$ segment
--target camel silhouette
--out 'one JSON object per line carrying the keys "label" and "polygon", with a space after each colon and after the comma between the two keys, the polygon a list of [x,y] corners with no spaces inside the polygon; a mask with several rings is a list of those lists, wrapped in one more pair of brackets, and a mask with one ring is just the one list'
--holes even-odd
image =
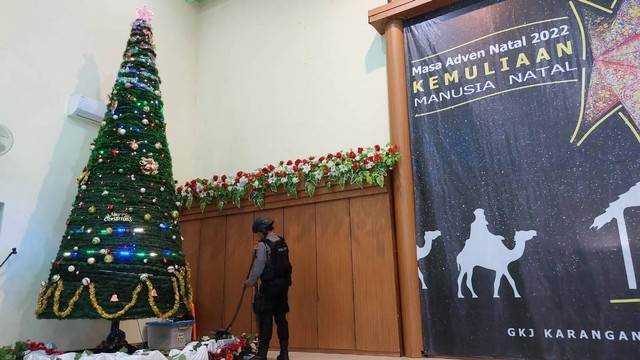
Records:
{"label": "camel silhouette", "polygon": [[[516,231],[514,239],[516,243],[514,249],[508,249],[502,242],[488,241],[483,244],[481,238],[470,237],[456,259],[459,272],[457,280],[458,288],[458,297],[463,299],[462,288],[462,281],[466,274],[466,285],[471,292],[473,298],[478,298],[473,288],[472,283],[473,270],[477,266],[496,271],[493,289],[493,298],[499,298],[498,292],[501,279],[503,276],[507,279],[513,290],[515,299],[521,297],[515,285],[515,282],[508,270],[508,265],[514,261],[520,259],[524,252],[526,242],[537,235],[536,230],[530,230],[526,231]],[[487,231],[484,237],[493,240],[497,237]]]}
{"label": "camel silhouette", "polygon": [[624,212],[627,208],[640,206],[640,181],[634,185],[626,192],[622,194],[614,201],[610,203],[605,212],[595,218],[593,223],[590,228],[599,229],[611,221],[616,220],[618,226],[619,238],[621,243],[621,247],[629,289],[637,289],[637,284],[633,260],[629,242],[626,224],[624,217]]}
{"label": "camel silhouette", "polygon": [[[426,257],[430,252],[432,248],[432,242],[441,235],[441,232],[436,230],[437,231],[425,231],[424,236],[425,245],[422,247],[417,246],[417,257],[418,261]],[[424,277],[418,265],[418,272],[419,278],[421,282],[422,289],[428,289],[424,280]]]}

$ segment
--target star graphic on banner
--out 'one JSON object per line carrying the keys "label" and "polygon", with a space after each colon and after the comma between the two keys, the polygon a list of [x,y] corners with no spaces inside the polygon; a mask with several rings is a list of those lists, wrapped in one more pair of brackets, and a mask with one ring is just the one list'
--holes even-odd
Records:
{"label": "star graphic on banner", "polygon": [[[591,49],[593,61],[592,69],[588,92],[588,97],[584,106],[584,116],[578,123],[570,142],[576,141],[578,133],[584,132],[577,143],[578,147],[601,124],[606,120],[613,119],[624,122],[640,143],[640,82],[640,57],[640,0],[627,0],[621,4],[617,12],[608,20],[604,20],[597,14],[589,12],[585,17]],[[595,9],[610,13],[614,12],[602,6]]]}

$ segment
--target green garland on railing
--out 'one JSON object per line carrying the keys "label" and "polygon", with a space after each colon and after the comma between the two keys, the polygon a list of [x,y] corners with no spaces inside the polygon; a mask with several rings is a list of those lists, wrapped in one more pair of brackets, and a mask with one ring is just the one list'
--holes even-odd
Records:
{"label": "green garland on railing", "polygon": [[194,200],[199,200],[201,211],[209,204],[214,204],[221,210],[229,201],[239,207],[242,199],[246,198],[250,200],[259,208],[263,208],[265,203],[265,195],[267,191],[277,192],[283,190],[291,197],[297,197],[299,185],[304,183],[304,190],[309,196],[313,196],[317,187],[324,179],[324,186],[330,188],[335,184],[339,185],[342,190],[347,183],[356,184],[361,188],[364,183],[384,186],[384,178],[400,159],[397,145],[388,145],[384,147],[377,145],[370,147],[347,151],[340,151],[316,158],[312,156],[306,159],[283,161],[276,165],[266,165],[262,168],[251,172],[238,171],[235,175],[214,176],[210,179],[194,179],[177,188],[178,201],[183,205],[190,208]]}

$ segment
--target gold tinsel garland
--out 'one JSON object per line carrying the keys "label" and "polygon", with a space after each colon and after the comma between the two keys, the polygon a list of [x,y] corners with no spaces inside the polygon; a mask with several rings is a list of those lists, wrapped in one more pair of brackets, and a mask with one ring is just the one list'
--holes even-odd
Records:
{"label": "gold tinsel garland", "polygon": [[138,294],[141,291],[142,287],[140,284],[137,285],[132,294],[132,300],[121,310],[115,313],[110,314],[105,312],[103,308],[98,304],[95,293],[95,286],[92,282],[89,286],[90,288],[90,296],[91,302],[93,306],[96,310],[100,316],[106,319],[113,319],[117,318],[121,316],[133,306],[134,306],[137,300]]}
{"label": "gold tinsel garland", "polygon": [[69,302],[66,310],[62,312],[59,311],[60,301],[60,296],[62,292],[63,288],[63,282],[61,279],[58,283],[55,293],[54,299],[53,310],[55,315],[59,317],[63,318],[69,315],[84,289],[84,286],[80,286],[76,291],[74,295]]}
{"label": "gold tinsel garland", "polygon": [[148,301],[150,306],[158,318],[167,319],[177,311],[179,307],[180,299],[180,293],[178,287],[178,283],[175,278],[171,278],[172,283],[174,291],[175,302],[173,308],[166,312],[167,313],[162,313],[160,309],[157,306],[153,297],[153,286],[151,282],[147,279],[144,280],[148,288]]}
{"label": "gold tinsel garland", "polygon": [[[174,273],[171,279],[175,298],[174,306],[168,311],[164,313],[158,308],[153,297],[154,286],[148,278],[142,280],[146,283],[148,290],[148,303],[157,317],[165,319],[168,318],[177,312],[180,302],[180,295],[188,311],[192,307],[193,295],[190,283],[191,279],[191,273],[190,268],[187,264],[186,281],[185,285],[185,275],[181,273]],[[48,301],[53,293],[54,299],[53,310],[55,315],[61,318],[65,318],[72,312],[84,289],[85,285],[81,285],[77,290],[64,311],[59,311],[60,303],[60,298],[63,288],[63,281],[59,280],[57,284],[49,287],[44,286],[40,288],[35,314],[39,315],[43,313],[47,307]],[[142,289],[142,284],[138,284],[132,293],[132,300],[121,310],[115,313],[107,313],[99,304],[96,297],[95,289],[95,285],[91,282],[89,289],[91,303],[101,317],[108,319],[113,319],[118,318],[126,313],[137,302],[138,294]]]}
{"label": "gold tinsel garland", "polygon": [[48,300],[48,299],[54,291],[54,287],[50,287],[49,289],[46,289],[46,287],[41,287],[38,298],[36,310],[36,315],[40,315],[46,308]]}
{"label": "gold tinsel garland", "polygon": [[[185,301],[184,302],[187,309],[187,310],[191,310],[191,309],[193,302],[193,294],[190,287],[187,295],[186,290],[185,282],[182,276],[181,275],[178,279],[180,283],[180,292],[182,296]],[[187,284],[191,284],[191,271],[189,266],[187,264],[186,269]]]}

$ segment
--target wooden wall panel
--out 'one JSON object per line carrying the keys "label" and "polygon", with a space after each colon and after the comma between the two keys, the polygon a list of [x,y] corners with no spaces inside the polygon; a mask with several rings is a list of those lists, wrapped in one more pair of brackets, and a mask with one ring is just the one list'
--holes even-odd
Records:
{"label": "wooden wall panel", "polygon": [[[225,328],[232,319],[241,297],[243,284],[246,278],[251,262],[253,251],[253,245],[251,227],[253,220],[253,215],[249,213],[233,215],[227,217],[226,240],[226,260],[223,272],[224,276],[224,306],[223,315],[224,322],[223,324]],[[252,327],[251,306],[251,301],[243,301],[241,309],[230,331],[234,333],[246,331]]]}
{"label": "wooden wall panel", "polygon": [[200,234],[199,259],[198,290],[196,300],[196,324],[198,336],[209,336],[211,331],[222,326],[223,315],[222,310],[224,298],[223,297],[224,290],[221,285],[224,278],[225,254],[226,219],[223,217],[203,219],[201,223]]}
{"label": "wooden wall panel", "polygon": [[316,205],[317,264],[318,300],[318,346],[322,349],[338,349],[351,350],[355,349],[355,338],[353,288],[350,228],[349,199],[320,203]]}
{"label": "wooden wall panel", "polygon": [[290,260],[293,266],[292,285],[289,292],[290,315],[288,316],[290,336],[289,344],[293,348],[318,348],[318,311],[317,304],[318,300],[316,270],[316,248],[315,203],[285,208],[283,216],[284,232],[283,234],[290,248]]}
{"label": "wooden wall panel", "polygon": [[376,196],[352,198],[350,211],[351,219],[352,248],[353,262],[356,350],[368,351],[392,352],[399,350],[399,314],[397,302],[397,284],[395,272],[395,259],[392,237],[392,227],[388,197],[384,195],[374,195]]}
{"label": "wooden wall panel", "polygon": [[[293,349],[305,351],[330,351],[389,355],[401,353],[396,258],[389,189],[371,186],[362,189],[349,185],[345,191],[331,191],[321,186],[313,199],[305,195],[299,199],[289,198],[282,194],[268,194],[266,210],[258,210],[250,204],[244,204],[242,208],[226,207],[222,211],[207,209],[202,213],[197,209],[186,210],[182,218],[184,236],[196,239],[194,244],[185,239],[185,255],[190,259],[197,257],[196,286],[196,306],[199,335],[208,335],[211,330],[226,327],[236,309],[255,246],[260,237],[252,234],[251,225],[256,217],[263,215],[274,219],[276,233],[285,237],[291,247],[291,260],[294,266],[293,285],[289,294],[291,312],[288,316],[291,336],[290,345]],[[253,289],[247,289],[241,310],[230,332],[258,332],[251,308]],[[272,351],[279,347],[275,329],[271,344]]]}
{"label": "wooden wall panel", "polygon": [[194,296],[194,304],[197,298],[198,288],[199,262],[200,263],[199,255],[200,251],[200,241],[201,221],[187,221],[183,222],[180,222],[180,229],[183,239],[182,247],[185,258],[191,270],[191,283]]}

